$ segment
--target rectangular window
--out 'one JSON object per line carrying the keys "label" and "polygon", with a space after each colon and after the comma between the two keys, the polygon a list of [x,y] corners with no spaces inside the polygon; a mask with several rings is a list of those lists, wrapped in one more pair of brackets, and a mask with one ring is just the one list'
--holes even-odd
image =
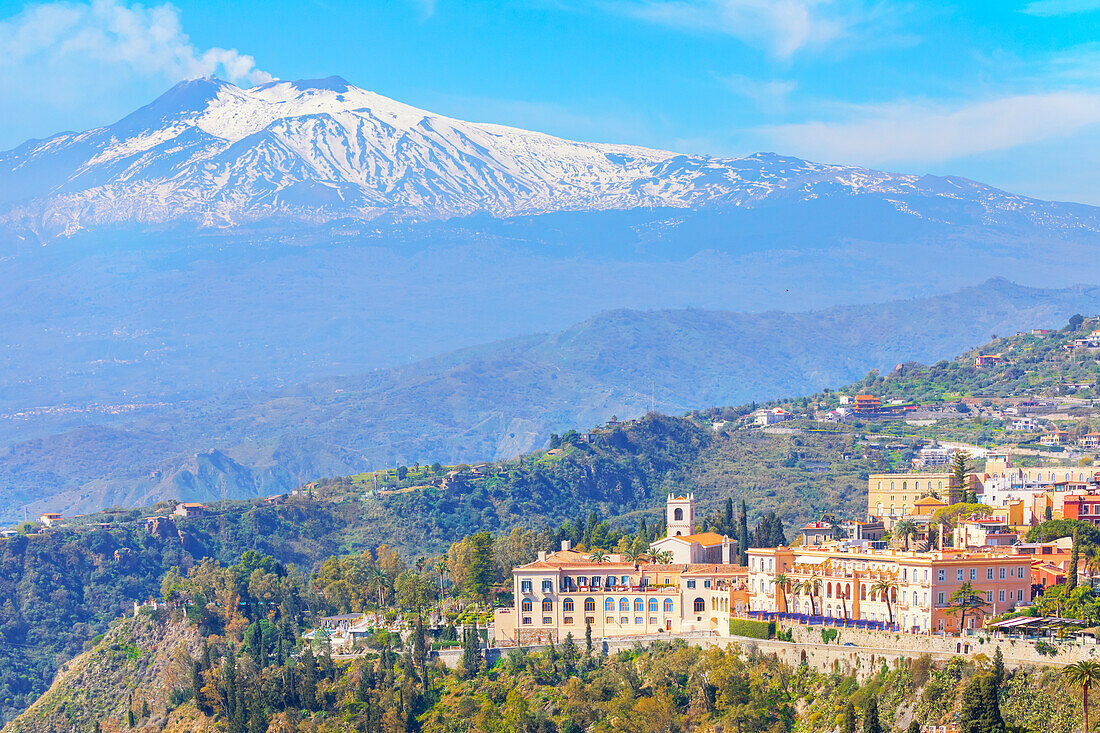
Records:
{"label": "rectangular window", "polygon": [[927,606],[928,604],[928,593],[926,590],[922,595],[922,605]]}
{"label": "rectangular window", "polygon": [[687,583],[687,588],[692,589],[696,588],[695,587],[696,581],[694,580],[688,580]]}
{"label": "rectangular window", "polygon": [[533,620],[529,617],[524,617],[522,621],[523,625],[530,625],[532,621]]}
{"label": "rectangular window", "polygon": [[923,574],[924,581],[926,584],[929,580],[929,571],[928,569],[924,569]]}
{"label": "rectangular window", "polygon": [[532,582],[529,580],[522,580],[521,583],[521,591],[525,593],[530,593],[532,590]]}
{"label": "rectangular window", "polygon": [[614,618],[612,617],[606,617],[606,623],[609,625],[614,623]]}
{"label": "rectangular window", "polygon": [[543,625],[550,625],[554,622],[553,621],[552,617],[543,617],[542,621]]}
{"label": "rectangular window", "polygon": [[938,580],[941,581],[945,581],[945,570],[943,569],[939,569],[938,572]]}
{"label": "rectangular window", "polygon": [[999,591],[999,601],[1003,603],[1006,599],[1006,593],[1003,589]]}
{"label": "rectangular window", "polygon": [[987,569],[987,580],[993,580],[994,578],[994,571],[992,567],[988,568]]}
{"label": "rectangular window", "polygon": [[1006,578],[1006,568],[1002,567],[1000,568],[999,569],[999,579],[1003,579],[1002,580]]}
{"label": "rectangular window", "polygon": [[628,625],[629,621],[628,617],[621,617],[620,620],[620,625]]}
{"label": "rectangular window", "polygon": [[1022,601],[1023,599],[1023,590],[1019,588],[1016,592],[1016,597],[1018,601]]}
{"label": "rectangular window", "polygon": [[976,568],[970,568],[969,574],[969,578],[971,581],[976,580]]}
{"label": "rectangular window", "polygon": [[542,585],[542,593],[551,593],[553,588],[553,583],[549,580],[543,580]]}
{"label": "rectangular window", "polygon": [[992,602],[993,600],[993,592],[991,591],[987,591],[986,594],[986,601],[988,602]]}
{"label": "rectangular window", "polygon": [[651,617],[649,618],[649,622],[652,626],[653,625],[657,624],[657,617]]}
{"label": "rectangular window", "polygon": [[573,623],[573,617],[567,617],[564,617],[564,623],[568,625],[572,625]]}
{"label": "rectangular window", "polygon": [[594,624],[594,617],[585,617],[585,621],[586,625],[590,625]]}
{"label": "rectangular window", "polygon": [[943,592],[939,592],[937,598],[937,604],[942,606],[945,602],[945,593]]}
{"label": "rectangular window", "polygon": [[711,588],[711,580],[708,579],[703,581],[703,584],[704,588]]}
{"label": "rectangular window", "polygon": [[643,618],[641,617],[635,617],[635,624],[638,625],[642,625],[643,623]]}

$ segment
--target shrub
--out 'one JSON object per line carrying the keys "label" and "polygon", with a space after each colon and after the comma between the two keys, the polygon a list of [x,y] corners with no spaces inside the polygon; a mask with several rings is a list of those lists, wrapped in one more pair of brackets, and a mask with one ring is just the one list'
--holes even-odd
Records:
{"label": "shrub", "polygon": [[731,619],[729,626],[731,635],[738,636],[761,639],[770,639],[775,633],[775,623],[740,619]]}

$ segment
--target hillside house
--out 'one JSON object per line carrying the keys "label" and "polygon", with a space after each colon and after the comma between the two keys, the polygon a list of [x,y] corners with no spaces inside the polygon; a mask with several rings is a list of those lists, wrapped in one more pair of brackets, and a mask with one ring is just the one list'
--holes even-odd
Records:
{"label": "hillside house", "polygon": [[172,513],[175,516],[179,516],[185,518],[190,518],[202,516],[208,511],[208,507],[200,503],[194,503],[184,502],[177,505]]}
{"label": "hillside house", "polygon": [[1057,429],[1053,429],[1047,431],[1040,439],[1040,444],[1048,446],[1061,446],[1069,441],[1070,435],[1067,431]]}
{"label": "hillside house", "polygon": [[1100,445],[1100,432],[1091,432],[1079,439],[1078,443],[1082,448],[1089,449],[1097,449]]}
{"label": "hillside house", "polygon": [[52,526],[62,521],[62,516],[60,513],[52,512],[41,514],[39,518],[40,523],[48,527]]}
{"label": "hillside house", "polygon": [[877,413],[881,408],[881,401],[875,396],[867,394],[855,395],[854,402],[854,408],[857,413],[866,414]]}
{"label": "hillside house", "polygon": [[770,410],[760,409],[755,414],[755,424],[764,427],[773,424],[791,419],[793,415],[781,408],[777,407]]}
{"label": "hillside house", "polygon": [[835,531],[833,527],[830,523],[822,521],[811,521],[804,526],[800,532],[800,542],[801,546],[820,545],[834,539]]}
{"label": "hillside house", "polygon": [[1019,432],[1032,432],[1038,430],[1039,427],[1037,422],[1034,418],[1025,416],[1013,418],[1010,424],[1009,430]]}

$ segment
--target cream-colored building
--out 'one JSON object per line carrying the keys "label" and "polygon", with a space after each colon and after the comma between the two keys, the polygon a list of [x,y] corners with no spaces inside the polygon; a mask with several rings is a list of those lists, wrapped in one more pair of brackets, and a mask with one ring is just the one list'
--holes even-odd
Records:
{"label": "cream-colored building", "polygon": [[651,550],[668,551],[672,556],[672,564],[728,564],[737,560],[737,540],[712,532],[694,532],[694,498],[692,494],[678,496],[670,494],[666,501],[666,536],[651,545]]}
{"label": "cream-colored building", "polygon": [[[540,552],[537,560],[513,569],[513,607],[497,610],[494,620],[496,641],[503,644],[524,644],[562,640],[571,632],[576,640],[584,636],[589,625],[595,638],[658,634],[703,630],[728,630],[728,619],[738,610],[736,593],[740,588],[743,613],[745,568],[722,562],[676,562],[665,564],[629,561],[619,555],[607,555],[597,562],[592,553],[575,551],[566,540],[558,552]],[[715,550],[736,558],[729,539],[712,533],[691,534],[694,518],[693,497],[670,496],[666,508],[669,513],[668,536],[653,546],[687,557]]]}

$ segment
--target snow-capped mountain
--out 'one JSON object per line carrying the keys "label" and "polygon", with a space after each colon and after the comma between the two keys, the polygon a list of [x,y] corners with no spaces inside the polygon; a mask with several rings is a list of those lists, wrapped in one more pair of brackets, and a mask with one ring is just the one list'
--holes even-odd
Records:
{"label": "snow-capped mountain", "polygon": [[321,80],[271,83],[246,89],[211,78],[182,82],[161,97],[111,126],[32,141],[0,155],[0,224],[48,237],[106,225],[186,223],[207,227],[225,227],[274,220],[315,224],[348,220],[424,221],[486,212],[500,217],[551,212],[666,207],[749,207],[780,198],[810,199],[876,194],[900,212],[927,219],[944,217],[944,202],[965,205],[967,219],[979,224],[1022,218],[1045,227],[1099,229],[1100,221],[1092,207],[1050,205],[962,179],[892,174],[859,168],[817,164],[766,153],[735,159],[701,157],[623,145],[582,143],[500,125],[464,122],[414,108],[333,78]]}

